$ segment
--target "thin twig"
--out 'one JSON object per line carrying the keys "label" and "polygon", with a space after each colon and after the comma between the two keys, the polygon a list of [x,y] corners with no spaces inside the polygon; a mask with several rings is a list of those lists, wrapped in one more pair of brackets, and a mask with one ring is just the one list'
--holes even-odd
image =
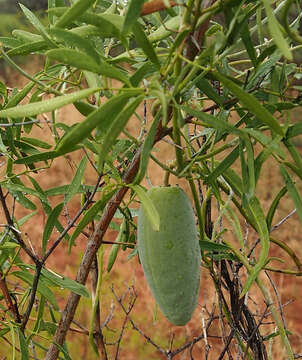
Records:
{"label": "thin twig", "polygon": [[270,275],[266,270],[265,273],[269,280],[272,286],[277,299],[278,304],[280,311],[281,318],[283,323],[283,327],[286,329],[287,328],[283,311],[283,308],[280,296],[276,286]]}
{"label": "thin twig", "polygon": [[21,329],[24,330],[26,326],[30,316],[31,311],[35,301],[35,298],[38,286],[40,276],[42,268],[42,264],[41,262],[37,262],[36,265],[34,278],[30,294],[30,297],[28,305],[26,310],[23,316],[23,319]]}
{"label": "thin twig", "polygon": [[13,233],[17,241],[22,248],[28,255],[33,261],[35,263],[39,262],[39,260],[31,251],[26,245],[22,238],[21,237],[20,232],[14,227],[14,223],[11,216],[7,206],[5,197],[2,191],[2,187],[0,185],[0,201],[2,205],[7,222],[10,229]]}

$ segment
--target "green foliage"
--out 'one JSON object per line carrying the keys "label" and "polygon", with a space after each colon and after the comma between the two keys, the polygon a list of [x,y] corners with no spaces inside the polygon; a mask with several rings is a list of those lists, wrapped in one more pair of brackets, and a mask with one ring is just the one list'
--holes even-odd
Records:
{"label": "green foliage", "polygon": [[[205,8],[201,0],[188,0],[185,6],[167,1],[138,1],[78,0],[72,1],[48,0],[47,19],[39,14],[29,1],[21,5],[23,19],[0,14],[0,29],[12,22],[10,33],[0,30],[0,59],[26,79],[27,83],[18,90],[0,82],[0,145],[2,177],[0,183],[1,222],[0,233],[0,270],[4,317],[1,321],[0,337],[10,344],[13,357],[19,348],[24,359],[35,357],[35,345],[40,359],[71,358],[65,339],[80,297],[92,298],[89,331],[83,326],[95,354],[110,351],[103,339],[99,313],[102,289],[104,248],[111,244],[107,266],[108,276],[113,276],[123,249],[131,260],[137,259],[136,230],[137,202],[141,204],[150,236],[162,239],[149,245],[159,257],[162,252],[161,246],[178,232],[184,236],[197,232],[199,239],[198,253],[193,252],[194,262],[201,255],[201,264],[217,293],[220,320],[229,327],[239,350],[249,358],[267,357],[270,346],[263,343],[262,328],[253,317],[253,312],[244,300],[257,286],[272,315],[271,321],[283,343],[288,359],[294,359],[288,331],[277,312],[263,277],[264,270],[300,276],[302,265],[290,245],[270,237],[276,215],[280,217],[283,199],[288,198],[302,222],[301,182],[302,178],[302,159],[297,144],[302,132],[301,122],[293,115],[301,106],[301,66],[296,60],[301,50],[301,37],[297,31],[302,9],[291,0],[272,5],[269,0],[243,1],[232,0],[218,1]],[[173,181],[191,190],[195,215],[186,226],[186,214],[180,211],[179,218],[170,219],[174,209],[181,210],[181,205],[169,205],[161,198],[159,209],[141,184],[150,186],[148,175],[150,158],[159,166],[165,188]],[[89,238],[75,281],[48,269],[48,260],[59,250],[68,257],[82,234]],[[70,161],[75,173],[68,182],[45,190],[40,179],[62,159]],[[271,202],[265,204],[260,190],[263,171],[273,163],[280,171],[280,182]],[[164,278],[171,279],[169,256],[164,254],[167,267],[156,266],[156,280],[171,290],[172,302],[163,306],[176,311],[181,291],[164,283]],[[270,246],[272,242],[291,257],[296,267],[271,267]],[[173,259],[173,268],[185,272],[185,286],[200,277],[195,268],[183,264],[179,252]],[[16,56],[31,60],[32,53],[44,60],[41,68],[30,74],[16,63]],[[42,211],[45,222],[43,232],[31,245],[25,234]],[[67,125],[60,117],[60,108],[68,106],[81,116],[80,121],[71,118]],[[71,294],[60,322],[58,289]],[[172,144],[169,163],[157,150],[157,143]],[[260,240],[253,244],[243,236],[243,222]],[[130,299],[128,311],[124,306],[124,297],[114,296],[131,321],[129,315],[135,301]],[[186,313],[177,323],[186,323],[197,302],[195,296]],[[105,235],[109,226],[118,231],[116,241],[107,241]],[[41,128],[50,135],[41,140],[35,131]],[[94,180],[85,178],[89,166],[96,175]],[[117,341],[115,359],[119,354],[119,347],[126,322]],[[77,212],[70,217],[69,210],[73,203],[78,203]],[[150,260],[148,252],[140,255],[143,265]],[[173,231],[167,235],[162,229],[171,222]],[[92,285],[86,288],[86,282],[90,271]],[[12,285],[13,280],[23,283],[20,289]],[[183,254],[191,246],[183,241]],[[240,270],[244,268],[248,276],[244,281]],[[162,349],[162,354],[170,358],[171,353]],[[289,9],[298,9],[292,18]],[[96,255],[103,241],[101,253]]]}

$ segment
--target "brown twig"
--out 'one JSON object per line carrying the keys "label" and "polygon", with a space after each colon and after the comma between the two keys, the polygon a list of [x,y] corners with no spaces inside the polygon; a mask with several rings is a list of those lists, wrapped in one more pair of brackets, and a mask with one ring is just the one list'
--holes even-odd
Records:
{"label": "brown twig", "polygon": [[25,328],[29,319],[31,311],[35,301],[35,298],[38,286],[40,276],[42,268],[42,264],[40,261],[36,263],[35,273],[32,287],[31,289],[29,302],[26,310],[24,314],[22,323],[21,330],[23,330],[23,332]]}
{"label": "brown twig", "polygon": [[1,270],[0,271],[0,288],[9,311],[11,312],[14,318],[14,319],[17,323],[21,323],[21,318],[18,309],[17,304],[13,302],[7,286],[5,278],[3,278],[3,274]]}
{"label": "brown twig", "polygon": [[[147,15],[149,14],[163,10],[164,10],[167,8],[163,0],[154,0],[144,4],[141,11],[141,16]],[[180,5],[175,2],[170,0],[169,3],[170,3],[170,7],[174,7],[175,6]]]}
{"label": "brown twig", "polygon": [[[146,339],[146,341],[152,345],[161,353],[165,355],[167,355],[167,352],[156,344],[156,343],[139,328],[137,326],[134,322],[129,315],[129,312],[127,315],[127,310],[124,305],[122,301],[122,298],[118,297],[113,288],[113,286],[111,289],[113,293],[115,298],[125,313],[127,318],[131,324],[134,330],[135,330]],[[136,296],[135,294],[135,298],[136,300]]]}

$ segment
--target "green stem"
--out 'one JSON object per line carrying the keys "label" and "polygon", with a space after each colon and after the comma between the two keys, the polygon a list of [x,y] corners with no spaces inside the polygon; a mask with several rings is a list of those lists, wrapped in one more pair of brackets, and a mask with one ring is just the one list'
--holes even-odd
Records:
{"label": "green stem", "polygon": [[204,218],[202,215],[202,211],[198,194],[196,188],[196,187],[192,178],[190,178],[188,179],[192,194],[195,207],[197,215],[199,226],[200,232],[200,236],[201,240],[204,240],[206,238],[205,233],[205,227]]}

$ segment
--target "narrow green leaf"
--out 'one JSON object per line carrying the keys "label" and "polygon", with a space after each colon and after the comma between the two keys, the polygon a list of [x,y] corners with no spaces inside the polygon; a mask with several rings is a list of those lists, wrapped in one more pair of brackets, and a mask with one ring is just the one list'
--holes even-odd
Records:
{"label": "narrow green leaf", "polygon": [[217,251],[217,252],[230,250],[230,249],[227,245],[205,240],[201,240],[200,242],[199,240],[199,245],[202,251]]}
{"label": "narrow green leaf", "polygon": [[141,182],[145,175],[150,157],[151,156],[149,156],[154,144],[154,141],[158,124],[161,119],[161,118],[160,114],[157,114],[144,141],[142,149],[139,167],[137,174],[133,182],[133,184],[138,184]]}
{"label": "narrow green leaf", "polygon": [[35,53],[49,48],[49,46],[46,41],[42,40],[40,41],[32,42],[21,45],[15,48],[9,50],[7,53],[8,56],[20,56],[27,55],[31,53]]}
{"label": "narrow green leaf", "polygon": [[0,182],[1,187],[8,189],[9,191],[16,192],[20,192],[23,194],[27,195],[27,194],[35,196],[43,201],[47,201],[47,198],[45,198],[44,194],[20,184]]}
{"label": "narrow green leaf", "polygon": [[210,84],[208,80],[203,77],[196,82],[196,85],[200,90],[201,91],[208,96],[209,99],[213,100],[216,104],[221,105],[223,104],[223,99],[213,88]]}
{"label": "narrow green leaf", "polygon": [[[60,186],[52,188],[45,190],[45,194],[49,197],[51,197],[61,195],[66,195],[69,189],[69,186],[71,185],[64,185]],[[82,185],[81,186],[79,190],[79,193],[84,193],[88,191],[91,192],[94,190],[94,186]],[[99,191],[101,191],[100,189]]]}
{"label": "narrow green leaf", "polygon": [[225,170],[229,169],[231,165],[235,162],[239,155],[239,146],[236,147],[236,148],[232,150],[232,151],[229,155],[224,158],[224,160],[219,163],[219,164],[208,177],[206,182],[213,183],[220,175],[224,174]]}
{"label": "narrow green leaf", "polygon": [[253,137],[266,148],[271,148],[273,152],[274,152],[280,156],[281,158],[285,158],[285,156],[284,152],[280,146],[281,137],[280,136],[276,136],[273,140],[262,132],[258,130],[250,128],[246,128],[242,129],[242,131],[247,133]]}
{"label": "narrow green leaf", "polygon": [[278,22],[275,16],[271,7],[271,1],[269,0],[262,0],[266,13],[268,21],[268,27],[272,37],[275,43],[282,53],[288,60],[292,60],[293,58],[290,48],[286,40],[283,35],[281,30],[281,26]]}
{"label": "narrow green leaf", "polygon": [[16,29],[12,31],[13,36],[17,38],[22,41],[23,45],[25,43],[23,42],[31,43],[43,41],[43,37],[40,35],[36,34],[23,30]]}
{"label": "narrow green leaf", "polygon": [[37,214],[38,210],[35,211],[23,217],[18,220],[17,221],[19,227],[20,227],[29,220],[29,219]]}
{"label": "narrow green leaf", "polygon": [[128,6],[128,8],[125,19],[123,27],[123,33],[126,34],[131,30],[131,28],[136,21],[139,17],[145,0],[131,0]]}
{"label": "narrow green leaf", "polygon": [[96,107],[88,103],[81,101],[77,101],[73,104],[75,107],[82,115],[87,116],[95,110],[96,110]]}
{"label": "narrow green leaf", "polygon": [[5,48],[14,48],[19,46],[23,44],[19,39],[17,39],[10,37],[4,37],[0,36],[0,42],[3,46]]}
{"label": "narrow green leaf", "polygon": [[245,138],[247,139],[244,139],[245,146],[247,157],[248,177],[248,196],[252,196],[254,195],[255,187],[256,187],[255,170],[254,150],[249,138]]}
{"label": "narrow green leaf", "polygon": [[65,276],[60,275],[55,272],[43,268],[41,274],[42,279],[44,277],[50,282],[54,285],[61,288],[69,290],[81,296],[83,296],[87,298],[91,298],[89,292],[85,286]]}
{"label": "narrow green leaf", "polygon": [[58,219],[58,217],[63,209],[64,203],[60,203],[55,207],[49,215],[46,223],[44,229],[42,241],[42,248],[43,256],[46,252],[46,250],[47,244],[56,222]]}
{"label": "narrow green leaf", "polygon": [[267,214],[266,219],[267,225],[269,230],[271,229],[272,225],[272,221],[278,206],[281,199],[287,192],[287,187],[283,187],[278,193],[271,204],[271,205]]}
{"label": "narrow green leaf", "polygon": [[116,117],[119,113],[123,111],[123,108],[129,99],[133,96],[141,94],[143,92],[140,90],[123,93],[115,96],[106,101],[106,102],[88,116],[85,120],[78,124],[69,131],[63,138],[58,145],[57,150],[59,152],[64,152],[69,150],[75,145],[79,143],[83,140],[98,126],[102,126],[102,122],[112,122]]}
{"label": "narrow green leaf", "polygon": [[0,247],[1,251],[3,249],[14,249],[18,247],[20,247],[20,245],[16,243],[10,242],[5,242],[4,244],[2,243],[1,242]]}
{"label": "narrow green leaf", "polygon": [[62,153],[58,153],[57,151],[48,151],[50,152],[45,152],[28,156],[21,158],[18,159],[14,162],[17,164],[25,164],[27,165],[32,164],[36,162],[45,161],[52,159],[53,159],[62,155]]}
{"label": "narrow green leaf", "polygon": [[142,49],[146,55],[149,60],[153,63],[159,68],[160,66],[159,60],[155,51],[154,48],[146,35],[142,26],[139,22],[135,22],[133,26],[132,25],[132,30],[135,37],[135,39],[137,43]]}
{"label": "narrow green leaf", "polygon": [[[30,176],[28,176],[28,177],[36,190],[40,193],[42,193],[46,199],[48,195],[43,190],[35,179]],[[47,201],[43,200],[41,202],[43,208],[48,217],[52,211],[52,209],[47,198]],[[55,220],[55,226],[60,233],[64,232],[64,228],[58,220]],[[67,234],[64,235],[65,239],[67,240],[69,239],[69,235]]]}
{"label": "narrow green leaf", "polygon": [[36,210],[37,208],[35,204],[21,193],[17,192],[14,196],[17,202],[23,206],[25,208],[31,210]]}
{"label": "narrow green leaf", "polygon": [[91,221],[95,219],[96,215],[104,209],[108,201],[113,195],[115,192],[115,190],[111,190],[113,191],[110,191],[106,194],[102,195],[102,198],[99,200],[88,209],[80,221],[77,225],[70,239],[70,243],[74,243],[75,239],[79,236],[82,231]]}
{"label": "narrow green leaf", "polygon": [[158,28],[158,29],[148,36],[149,41],[152,43],[152,42],[156,42],[168,37],[169,36],[175,31],[177,31],[180,25],[182,20],[182,16],[179,15],[171,18]]}
{"label": "narrow green leaf", "polygon": [[124,16],[120,16],[116,14],[104,14],[106,13],[101,14],[85,13],[79,19],[85,23],[92,25],[98,28],[98,35],[102,38],[118,38],[121,40],[125,40],[121,35],[124,20]]}
{"label": "narrow green leaf", "polygon": [[253,44],[251,36],[249,24],[248,20],[246,20],[241,31],[241,37],[246,49],[249,56],[255,68],[257,65],[257,57],[254,44]]}
{"label": "narrow green leaf", "polygon": [[[110,272],[114,264],[117,257],[118,252],[120,248],[120,244],[113,244],[112,246],[108,257],[107,270],[108,274]],[[119,234],[116,240],[118,243],[119,239]]]}
{"label": "narrow green leaf", "polygon": [[[51,290],[40,280],[37,289],[37,291],[45,297],[54,308],[55,310],[59,310],[56,300],[56,299]],[[11,272],[11,275],[13,275],[19,278],[24,281],[31,286],[32,286],[34,278],[34,276],[30,273],[28,271],[15,271]]]}
{"label": "narrow green leaf", "polygon": [[256,228],[259,235],[261,245],[261,249],[258,260],[256,264],[252,269],[239,297],[243,297],[247,293],[260,272],[266,264],[268,258],[270,242],[269,233],[265,217],[262,209],[258,199],[254,196],[249,200],[248,205],[249,209],[254,219]]}
{"label": "narrow green leaf", "polygon": [[101,168],[104,160],[108,152],[115,141],[126,125],[128,121],[144,98],[144,94],[136,98],[130,103],[126,107],[111,123],[109,121],[107,122],[109,126],[104,136],[104,140],[99,153],[98,160],[99,168]]}
{"label": "narrow green leaf", "polygon": [[21,332],[21,328],[18,327],[17,329],[18,333],[20,348],[21,360],[28,360],[30,359],[28,349],[28,345],[26,341],[25,337],[22,331]]}
{"label": "narrow green leaf", "polygon": [[22,137],[21,139],[22,141],[38,147],[45,149],[50,149],[52,146],[49,144],[41,140],[36,138]]}
{"label": "narrow green leaf", "polygon": [[21,8],[21,9],[27,18],[30,22],[40,33],[45,40],[53,46],[57,46],[56,45],[50,38],[44,26],[40,21],[35,15],[33,12],[32,12],[25,6],[20,3],[19,5]]}
{"label": "narrow green leaf", "polygon": [[152,227],[155,231],[159,231],[160,227],[160,219],[159,214],[155,206],[152,201],[149,197],[144,189],[139,185],[128,185],[130,188],[134,190],[138,197],[150,222]]}
{"label": "narrow green leaf", "polygon": [[237,135],[241,136],[242,134],[241,130],[236,128],[236,127],[229,123],[216,116],[211,115],[204,112],[193,109],[189,106],[180,106],[180,109],[185,111],[187,113],[199,119],[203,122],[209,127],[213,128],[220,131],[228,133],[228,134],[233,133]]}
{"label": "narrow green leaf", "polygon": [[[101,38],[109,38],[116,37],[122,40],[124,39],[121,35],[124,20],[124,16],[121,16],[116,14],[112,14],[106,13],[98,14],[87,12],[80,15],[77,20],[82,23],[90,24],[77,27],[69,30],[83,37],[94,35],[97,35]],[[48,12],[49,13],[56,16],[61,16],[67,11],[68,7],[61,7],[57,8],[49,9]]]}
{"label": "narrow green leaf", "polygon": [[77,0],[58,20],[55,24],[55,27],[65,28],[66,27],[70,24],[76,19],[83,14],[86,10],[92,6],[95,1],[96,0]]}
{"label": "narrow green leaf", "polygon": [[130,81],[132,85],[132,86],[137,87],[143,79],[147,79],[150,75],[154,74],[157,70],[156,66],[153,64],[149,62],[145,62],[142,66],[138,68],[134,74],[130,77]]}
{"label": "narrow green leaf", "polygon": [[282,136],[284,136],[283,129],[277,121],[265,107],[259,103],[255,97],[251,94],[245,91],[231,80],[220,73],[217,72],[213,72],[213,75],[227,87],[234,95],[238,97],[238,98],[243,105],[247,107],[247,109],[257,116],[257,118],[270,127],[273,131]]}
{"label": "narrow green leaf", "polygon": [[86,70],[105,76],[119,80],[126,84],[130,84],[128,77],[124,73],[113,66],[108,64],[105,62],[98,62],[88,55],[83,52],[71,49],[65,48],[60,48],[58,49],[53,49],[46,52],[46,56],[47,56],[51,59],[59,61],[82,70]]}
{"label": "narrow green leaf", "polygon": [[48,100],[31,103],[24,105],[20,105],[7,109],[0,111],[0,118],[16,118],[32,116],[40,114],[46,112],[52,111],[81,99],[87,97],[98,90],[98,88],[90,88],[82,90],[69,94],[56,97]]}
{"label": "narrow green leaf", "polygon": [[32,81],[25,85],[23,89],[10,98],[9,99],[8,103],[6,104],[5,109],[11,108],[17,106],[29,93],[33,88],[35,85],[36,84]]}
{"label": "narrow green leaf", "polygon": [[73,32],[66,30],[58,28],[54,28],[49,31],[51,35],[52,35],[59,40],[64,41],[66,45],[78,48],[78,49],[86,54],[91,57],[94,61],[99,62],[100,58],[100,56],[93,46],[91,44],[87,39],[83,38],[79,35]]}
{"label": "narrow green leaf", "polygon": [[82,182],[84,173],[87,163],[87,156],[83,157],[78,167],[75,175],[70,185],[69,191],[68,192],[65,198],[65,202],[68,203],[75,194],[77,194]]}
{"label": "narrow green leaf", "polygon": [[300,222],[302,223],[302,200],[300,195],[296,187],[294,182],[285,168],[281,163],[280,166],[280,170],[283,177],[289,194],[295,205]]}

